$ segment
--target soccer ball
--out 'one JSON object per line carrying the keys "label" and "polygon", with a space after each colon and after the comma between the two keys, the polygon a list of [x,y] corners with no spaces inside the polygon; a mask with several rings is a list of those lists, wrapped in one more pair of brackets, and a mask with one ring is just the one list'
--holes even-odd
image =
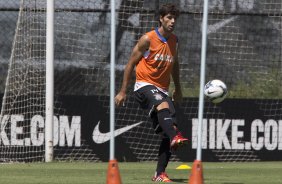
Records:
{"label": "soccer ball", "polygon": [[212,102],[214,103],[218,103],[222,102],[225,98],[227,94],[227,87],[225,83],[220,80],[216,79],[210,81],[205,85],[204,89],[204,93],[207,98]]}

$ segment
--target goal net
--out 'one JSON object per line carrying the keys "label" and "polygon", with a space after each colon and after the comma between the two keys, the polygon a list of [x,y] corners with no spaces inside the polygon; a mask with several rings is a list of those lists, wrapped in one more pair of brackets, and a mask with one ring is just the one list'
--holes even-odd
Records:
{"label": "goal net", "polygon": [[[282,1],[231,0],[227,1],[217,0],[209,3],[208,40],[206,67],[206,80],[221,79],[226,83],[229,91],[227,99],[217,106],[205,100],[203,135],[203,143],[204,157],[211,161],[257,161],[261,159],[257,151],[261,149],[260,140],[249,141],[258,138],[254,132],[259,131],[262,125],[264,129],[264,147],[269,150],[277,148],[282,139],[278,135],[282,128],[277,122],[281,117],[281,91],[281,56],[282,24],[281,13]],[[108,132],[110,72],[110,0],[56,0],[54,17],[55,59],[54,160],[68,160],[105,161],[108,157],[108,137],[94,132]],[[6,81],[1,111],[0,162],[17,162],[44,161],[45,82],[46,50],[46,0],[21,0]],[[192,140],[189,148],[172,155],[172,161],[192,161],[195,157],[199,86],[200,66],[202,14],[203,2],[190,0],[173,1],[165,0],[116,0],[116,47],[116,91],[120,88],[124,69],[133,47],[142,35],[158,25],[157,10],[163,3],[172,2],[178,6],[181,12],[175,31],[179,39],[180,49],[179,53],[181,82],[184,97],[184,101],[178,109],[181,114],[179,125],[185,136]],[[133,157],[119,157],[125,161],[151,161],[157,159],[160,140],[151,127],[151,123],[146,114],[139,108],[132,95],[134,79],[128,91],[129,97],[124,107],[116,108],[116,129],[133,126],[115,137],[118,144],[124,146],[116,148],[118,154],[127,154]],[[249,121],[255,120],[258,111],[262,121],[274,119],[268,123],[256,121],[260,126],[252,126],[241,121],[246,116]],[[250,131],[243,137],[240,131],[244,124]],[[258,109],[251,109],[250,103]],[[212,155],[205,157],[205,153]]]}

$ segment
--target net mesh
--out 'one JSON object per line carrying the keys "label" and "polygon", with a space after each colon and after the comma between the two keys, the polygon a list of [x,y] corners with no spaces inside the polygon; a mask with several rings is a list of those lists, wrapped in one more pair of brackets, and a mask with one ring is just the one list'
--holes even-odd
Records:
{"label": "net mesh", "polygon": [[[236,1],[211,1],[209,5],[207,61],[206,70],[206,80],[221,79],[228,85],[228,99],[255,99],[265,116],[271,118],[281,118],[281,49],[281,1],[256,0]],[[109,111],[110,39],[110,8],[109,1],[95,0],[56,0],[55,5],[55,110],[57,121],[55,135],[57,143],[54,155],[56,160],[76,160],[99,161],[100,159],[82,136],[80,145],[76,147],[74,142],[69,146],[59,147],[68,144],[67,140],[60,143],[61,135],[71,130],[75,134],[77,129],[71,127],[73,118],[66,120],[60,116],[68,115],[66,108],[69,104],[61,100],[61,96],[97,96],[103,107]],[[44,125],[45,105],[46,5],[45,0],[22,0],[20,7],[6,82],[1,113],[1,128],[0,161],[44,161]],[[192,118],[197,117],[198,109],[198,103],[201,43],[201,31],[203,2],[187,0],[178,1],[118,0],[116,4],[116,36],[117,55],[116,66],[116,90],[121,86],[124,67],[137,40],[145,33],[158,25],[157,9],[164,3],[173,2],[179,7],[181,12],[175,32],[180,41],[180,74],[184,97],[189,97],[188,102],[184,103],[181,108],[185,116],[190,118],[184,123],[198,122]],[[139,122],[143,123],[139,126],[121,135],[139,161],[156,160],[158,155],[159,137],[154,132],[146,114],[140,109],[132,97],[133,82],[129,90],[129,98],[126,102],[126,106],[116,110],[116,129]],[[234,150],[226,148],[224,149],[211,149],[219,161],[255,161],[259,159],[253,150]],[[222,108],[206,101],[204,110],[206,119],[226,119]],[[203,124],[207,134],[211,135],[210,128],[214,124],[210,121]],[[196,142],[196,135],[191,135],[194,147]],[[179,157],[175,154],[171,160],[180,161]],[[59,129],[65,121],[70,126],[64,125],[64,130]],[[93,113],[86,105],[85,111]],[[210,139],[206,139],[204,144],[208,144]],[[230,139],[231,134],[228,130],[227,135]],[[239,143],[246,144],[243,139]]]}

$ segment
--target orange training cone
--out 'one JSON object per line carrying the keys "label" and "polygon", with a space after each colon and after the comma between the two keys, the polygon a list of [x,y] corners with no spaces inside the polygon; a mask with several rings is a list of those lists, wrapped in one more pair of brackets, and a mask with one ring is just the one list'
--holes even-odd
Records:
{"label": "orange training cone", "polygon": [[115,160],[110,160],[109,162],[107,176],[107,184],[121,184],[121,179],[118,166],[117,160],[113,159]]}
{"label": "orange training cone", "polygon": [[204,183],[203,178],[203,171],[202,162],[199,160],[195,160],[193,164],[191,175],[190,174],[189,184],[202,184]]}

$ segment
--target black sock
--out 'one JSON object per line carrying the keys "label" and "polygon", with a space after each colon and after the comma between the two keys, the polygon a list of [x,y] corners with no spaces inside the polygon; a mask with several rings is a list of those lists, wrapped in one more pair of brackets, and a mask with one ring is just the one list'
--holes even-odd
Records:
{"label": "black sock", "polygon": [[157,166],[157,170],[156,168],[157,175],[159,175],[163,172],[165,172],[165,170],[168,164],[169,160],[171,156],[170,147],[170,140],[167,136],[166,138],[163,138],[159,148],[159,156]]}
{"label": "black sock", "polygon": [[159,124],[166,135],[167,134],[169,136],[170,140],[172,140],[176,134],[176,132],[173,126],[173,124],[172,117],[171,117],[169,109],[165,108],[166,109],[162,109],[157,112]]}

